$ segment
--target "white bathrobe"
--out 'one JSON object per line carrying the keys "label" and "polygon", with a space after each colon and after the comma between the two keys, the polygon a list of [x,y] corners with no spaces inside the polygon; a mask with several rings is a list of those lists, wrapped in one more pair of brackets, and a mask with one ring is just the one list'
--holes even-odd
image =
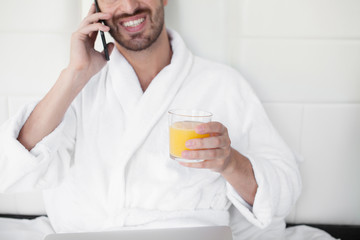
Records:
{"label": "white bathrobe", "polygon": [[[277,218],[283,227],[283,219],[290,211],[301,191],[301,182],[298,167],[294,156],[270,123],[260,102],[241,75],[229,67],[193,56],[176,32],[169,30],[173,52],[171,64],[165,67],[153,80],[144,93],[133,69],[122,55],[115,49],[108,64],[93,77],[73,102],[59,126],[50,134],[43,139],[29,152],[16,140],[18,133],[34,107],[36,103],[27,106],[2,126],[0,136],[0,192],[14,192],[45,189],[43,193],[46,210],[52,226],[56,232],[98,231],[128,227],[164,227],[229,225],[229,208],[232,203],[239,216],[238,226],[252,225],[253,229],[266,228]],[[228,129],[233,148],[250,159],[258,185],[254,206],[249,206],[220,174],[206,169],[194,169],[183,167],[169,157],[168,114],[169,109],[200,109],[214,113],[213,121],[218,121],[225,125]]]}

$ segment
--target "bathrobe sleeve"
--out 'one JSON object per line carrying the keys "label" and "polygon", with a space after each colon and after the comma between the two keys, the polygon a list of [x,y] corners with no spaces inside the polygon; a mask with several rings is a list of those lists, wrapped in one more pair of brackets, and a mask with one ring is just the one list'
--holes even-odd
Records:
{"label": "bathrobe sleeve", "polygon": [[261,103],[250,87],[241,76],[237,77],[241,79],[238,90],[238,97],[237,101],[239,113],[236,117],[241,124],[237,129],[241,129],[241,133],[234,133],[241,136],[239,141],[234,141],[233,147],[250,160],[258,186],[253,206],[246,203],[231,185],[227,182],[227,196],[233,204],[247,219],[251,223],[261,228],[267,227],[271,222],[273,218],[285,218],[289,213],[300,194],[301,190],[301,180],[297,162],[295,156],[279,135],[271,123]]}
{"label": "bathrobe sleeve", "polygon": [[75,113],[72,107],[69,108],[64,117],[63,120],[55,130],[43,139],[29,152],[17,139],[19,132],[37,103],[33,103],[22,108],[17,114],[2,125],[0,129],[0,192],[7,193],[40,190],[53,187],[59,184],[69,170],[71,163],[72,156],[75,140],[75,134],[76,122]]}

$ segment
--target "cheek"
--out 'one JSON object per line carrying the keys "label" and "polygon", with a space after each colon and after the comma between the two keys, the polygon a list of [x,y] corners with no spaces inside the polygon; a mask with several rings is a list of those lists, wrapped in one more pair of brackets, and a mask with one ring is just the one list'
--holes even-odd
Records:
{"label": "cheek", "polygon": [[116,0],[98,0],[99,7],[101,10],[101,11],[105,13],[109,13],[114,14],[115,10],[116,8],[117,10],[118,1]]}
{"label": "cheek", "polygon": [[117,8],[111,7],[107,7],[105,6],[101,8],[101,11],[105,13],[110,13],[113,17],[115,13],[115,12],[114,8],[115,9]]}
{"label": "cheek", "polygon": [[148,8],[155,9],[159,8],[162,4],[163,6],[167,5],[168,0],[141,0],[143,1],[138,1],[139,3],[139,5],[147,6]]}

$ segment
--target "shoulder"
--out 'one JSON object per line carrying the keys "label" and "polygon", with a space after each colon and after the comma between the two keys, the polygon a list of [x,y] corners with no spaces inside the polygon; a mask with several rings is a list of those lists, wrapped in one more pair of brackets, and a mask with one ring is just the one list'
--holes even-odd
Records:
{"label": "shoulder", "polygon": [[222,63],[213,61],[196,56],[194,56],[193,67],[190,73],[190,79],[198,83],[202,83],[209,86],[213,85],[217,86],[219,90],[222,89],[230,92],[245,94],[243,93],[253,92],[248,82],[240,72],[232,67]]}

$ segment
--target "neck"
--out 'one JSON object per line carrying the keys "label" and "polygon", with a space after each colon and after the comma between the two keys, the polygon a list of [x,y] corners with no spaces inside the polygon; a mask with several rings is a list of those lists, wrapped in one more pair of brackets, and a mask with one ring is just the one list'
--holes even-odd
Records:
{"label": "neck", "polygon": [[165,25],[158,39],[148,48],[144,50],[140,51],[131,51],[124,48],[116,42],[116,46],[120,53],[123,55],[133,68],[136,73],[143,91],[145,92],[150,83],[163,68],[170,64],[172,52],[169,39],[166,30]]}

